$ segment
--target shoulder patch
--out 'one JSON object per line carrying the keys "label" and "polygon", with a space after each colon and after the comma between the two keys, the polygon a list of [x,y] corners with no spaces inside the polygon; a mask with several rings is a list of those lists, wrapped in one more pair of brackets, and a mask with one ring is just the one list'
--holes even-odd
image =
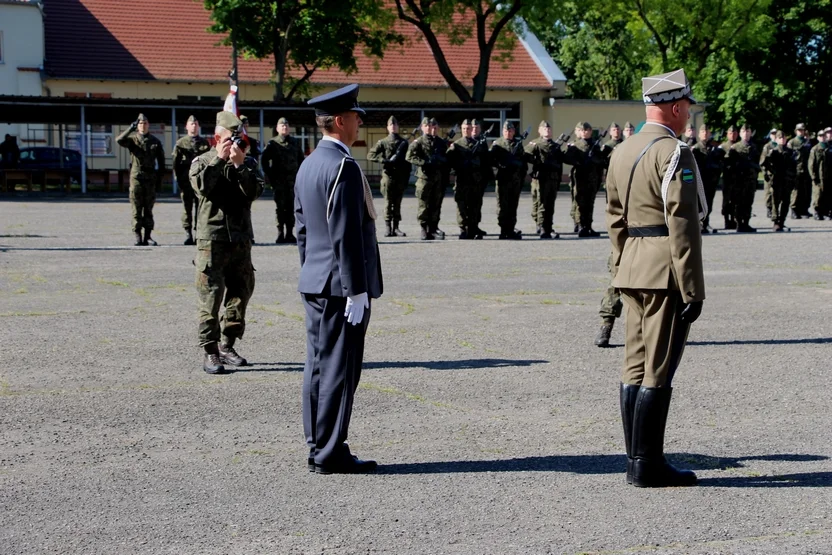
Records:
{"label": "shoulder patch", "polygon": [[683,168],[682,170],[681,177],[682,181],[686,182],[687,183],[692,183],[694,180],[694,171],[688,168]]}

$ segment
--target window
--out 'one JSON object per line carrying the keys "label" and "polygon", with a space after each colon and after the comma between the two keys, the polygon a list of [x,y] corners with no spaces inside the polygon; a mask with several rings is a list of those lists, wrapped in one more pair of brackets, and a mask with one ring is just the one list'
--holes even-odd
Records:
{"label": "window", "polygon": [[[111,125],[87,125],[87,156],[113,156],[115,143]],[[81,141],[79,125],[67,125],[64,137],[64,148],[75,150],[80,152],[81,148],[80,139]]]}

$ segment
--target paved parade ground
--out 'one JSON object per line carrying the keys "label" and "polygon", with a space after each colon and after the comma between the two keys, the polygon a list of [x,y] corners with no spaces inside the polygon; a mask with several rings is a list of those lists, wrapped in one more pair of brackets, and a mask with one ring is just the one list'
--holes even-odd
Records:
{"label": "paved parade ground", "polygon": [[[521,198],[519,226],[527,235],[522,241],[418,241],[415,198],[404,198],[404,239],[379,239],[386,292],[372,307],[363,372],[349,434],[352,452],[380,463],[377,475],[318,475],[307,472],[300,410],[305,341],[303,309],[296,290],[299,262],[296,246],[274,244],[274,203],[266,196],[254,205],[256,287],[249,309],[246,336],[236,347],[253,365],[228,376],[205,375],[196,337],[193,247],[182,246],[179,203],[162,198],[155,209],[157,247],[133,247],[127,198],[0,197],[0,327],[3,331],[0,389],[0,553],[317,553],[336,554],[691,553],[832,553],[832,221],[788,220],[792,233],[771,233],[759,191],[755,204],[757,235],[720,234],[703,237],[707,298],[676,377],[665,446],[671,462],[694,469],[701,479],[698,487],[647,491],[627,486],[618,396],[624,326],[617,321],[609,350],[592,345],[600,323],[597,312],[607,281],[608,238],[577,239],[568,220],[568,192],[557,199],[555,223],[562,240],[545,242],[534,237],[528,192]],[[485,197],[483,230],[497,232],[494,194]],[[440,226],[450,235],[456,231],[454,199],[447,197]],[[596,230],[604,229],[602,195],[596,205]]]}

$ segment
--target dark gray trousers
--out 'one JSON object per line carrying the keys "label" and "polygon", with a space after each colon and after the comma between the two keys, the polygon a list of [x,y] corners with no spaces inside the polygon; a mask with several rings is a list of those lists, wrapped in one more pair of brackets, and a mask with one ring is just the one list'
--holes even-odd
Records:
{"label": "dark gray trousers", "polygon": [[307,358],[305,362],[302,396],[303,425],[310,458],[314,458],[316,464],[336,464],[350,456],[349,448],[345,443],[352,411],[354,394],[360,379],[363,357],[365,333],[370,319],[370,308],[366,309],[362,323],[356,326],[349,324],[344,315],[347,299],[343,297],[330,297],[302,294],[302,299],[306,314],[307,342]]}

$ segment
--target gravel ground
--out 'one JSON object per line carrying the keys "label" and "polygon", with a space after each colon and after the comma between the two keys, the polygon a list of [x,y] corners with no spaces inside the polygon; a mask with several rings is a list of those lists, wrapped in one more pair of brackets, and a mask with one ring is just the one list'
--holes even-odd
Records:
{"label": "gravel ground", "polygon": [[[478,241],[418,242],[414,197],[404,199],[404,239],[380,239],[386,293],[374,306],[349,442],[354,452],[381,464],[377,475],[321,476],[307,473],[300,410],[305,340],[302,305],[295,290],[299,263],[295,247],[274,244],[273,203],[268,197],[255,203],[257,283],[240,352],[254,364],[230,376],[204,375],[196,337],[193,248],[182,246],[178,202],[164,198],[156,206],[158,248],[132,247],[126,198],[76,200],[9,196],[0,199],[0,312],[6,361],[0,369],[0,546],[1,553],[645,553],[832,553],[832,417],[829,410],[829,374],[832,357],[832,222],[790,221],[792,233],[774,234],[762,216],[751,221],[762,229],[755,235],[720,234],[704,237],[707,299],[676,379],[666,445],[670,459],[698,471],[700,487],[645,491],[626,486],[617,394],[624,326],[617,323],[610,350],[593,347],[598,308],[607,280],[608,238],[578,240],[568,224],[569,197],[560,193],[555,218],[562,240]],[[482,228],[496,232],[495,198],[488,195]],[[520,229],[532,231],[529,195],[520,204]],[[455,231],[453,199],[446,198],[442,229]],[[596,220],[603,229],[603,197],[598,198]],[[754,211],[764,214],[760,192]]]}

